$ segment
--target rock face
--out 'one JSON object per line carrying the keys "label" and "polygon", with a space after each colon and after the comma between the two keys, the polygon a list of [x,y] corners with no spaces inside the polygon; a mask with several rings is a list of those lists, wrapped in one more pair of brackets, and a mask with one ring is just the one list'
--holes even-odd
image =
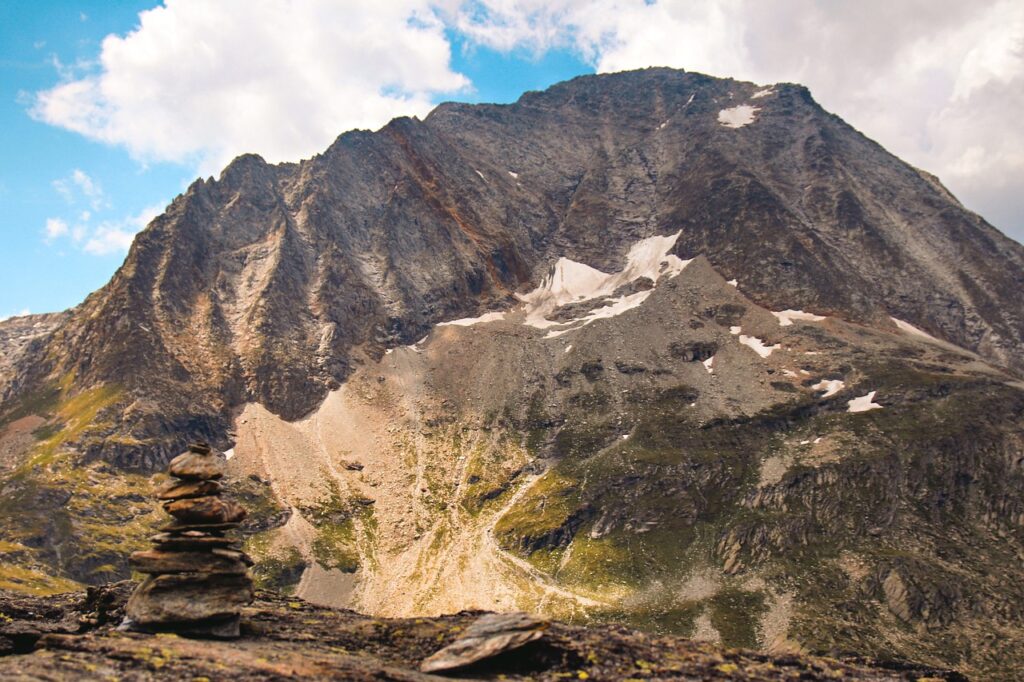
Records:
{"label": "rock face", "polygon": [[616,680],[631,679],[671,679],[688,680],[739,679],[761,682],[784,680],[854,680],[865,682],[941,681],[960,682],[967,679],[955,672],[903,663],[829,659],[798,655],[772,656],[696,643],[677,637],[658,637],[619,627],[582,628],[556,622],[539,631],[508,622],[509,616],[468,613],[429,619],[376,619],[343,610],[325,608],[264,591],[247,610],[241,640],[235,642],[201,641],[177,637],[154,637],[113,629],[131,584],[121,583],[52,598],[12,597],[0,592],[0,678],[8,680],[220,680],[261,681],[265,680],[426,681],[447,679],[418,671],[440,649],[466,650],[469,633],[486,642],[507,635],[516,640],[533,631],[541,635],[503,656],[497,652],[455,672],[457,677],[476,679],[553,681],[569,679]]}
{"label": "rock face", "polygon": [[164,487],[157,496],[164,501],[164,509],[177,520],[152,539],[155,550],[135,552],[129,557],[133,570],[148,575],[127,602],[125,626],[144,631],[165,631],[230,638],[239,636],[240,609],[252,601],[253,587],[247,568],[253,562],[223,535],[245,517],[245,510],[235,503],[220,499],[221,485],[209,485],[224,475],[223,463],[207,444],[201,442],[172,460],[168,468],[170,474],[181,482]]}
{"label": "rock face", "polygon": [[[256,155],[238,157],[217,179],[198,180],[138,236],[124,265],[110,282],[67,316],[43,324],[30,352],[4,372],[0,395],[5,413],[69,377],[75,392],[102,384],[122,390],[109,424],[77,439],[81,450],[124,467],[155,471],[189,438],[203,438],[227,448],[231,408],[257,401],[288,420],[307,414],[365,358],[419,339],[435,323],[472,315],[510,301],[512,292],[534,285],[557,257],[566,257],[606,271],[615,270],[629,245],[644,237],[682,232],[674,252],[685,259],[702,253],[727,279],[739,278],[750,298],[773,309],[812,309],[871,324],[892,315],[1001,365],[1024,370],[1023,248],[962,207],[933,177],[902,162],[820,107],[803,86],[777,83],[765,94],[754,84],[665,69],[578,78],[505,106],[442,104],[424,120],[398,118],[377,132],[347,132],[322,154],[299,164],[268,165]],[[754,122],[736,129],[720,124],[719,113],[744,101],[756,107]]]}

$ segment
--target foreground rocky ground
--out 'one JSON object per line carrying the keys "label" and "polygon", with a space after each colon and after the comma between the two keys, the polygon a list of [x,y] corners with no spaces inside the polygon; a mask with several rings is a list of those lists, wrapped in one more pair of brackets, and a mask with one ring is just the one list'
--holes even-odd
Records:
{"label": "foreground rocky ground", "polygon": [[[468,612],[437,618],[379,620],[345,610],[324,608],[264,591],[243,617],[242,637],[235,641],[192,640],[170,634],[154,636],[116,631],[133,584],[128,582],[43,599],[0,594],[0,680],[265,680],[288,679],[395,680],[441,679],[418,671],[423,660],[458,638],[481,614]],[[857,661],[792,655],[772,656],[700,643],[677,637],[657,637],[615,626],[583,628],[551,622],[539,639],[451,675],[469,679],[714,680],[965,680],[961,674],[904,664]]]}

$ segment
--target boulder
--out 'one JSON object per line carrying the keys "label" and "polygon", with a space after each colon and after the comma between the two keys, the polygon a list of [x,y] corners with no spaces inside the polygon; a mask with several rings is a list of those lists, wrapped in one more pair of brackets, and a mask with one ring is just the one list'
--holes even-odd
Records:
{"label": "boulder", "polygon": [[202,453],[190,450],[174,458],[168,466],[168,473],[173,477],[186,480],[212,480],[222,478],[224,474],[224,460],[211,452]]}
{"label": "boulder", "polygon": [[524,613],[511,613],[503,614],[495,613],[482,616],[466,629],[454,642],[438,651],[423,661],[420,668],[422,672],[428,673],[459,670],[480,662],[519,648],[542,637],[548,626],[547,622],[539,620]]}

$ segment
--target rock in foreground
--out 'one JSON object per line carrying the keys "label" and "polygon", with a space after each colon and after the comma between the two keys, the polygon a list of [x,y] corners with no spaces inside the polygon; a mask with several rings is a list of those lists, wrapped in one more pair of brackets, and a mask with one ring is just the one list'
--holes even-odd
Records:
{"label": "rock in foreground", "polygon": [[[373,680],[423,680],[444,678],[418,672],[424,660],[468,634],[481,619],[480,613],[465,613],[438,618],[381,620],[343,610],[322,608],[272,593],[259,593],[254,604],[243,611],[241,638],[232,642],[188,639],[170,634],[152,635],[116,631],[131,584],[121,583],[80,594],[37,599],[0,595],[0,679],[164,680],[215,679],[250,680],[302,679]],[[655,679],[697,680],[722,679],[757,680],[963,680],[962,675],[900,664],[869,663],[800,656],[773,656],[703,644],[676,637],[657,637],[614,626],[586,628],[550,622],[540,636],[515,649],[459,670],[459,676],[477,679],[590,680]]]}

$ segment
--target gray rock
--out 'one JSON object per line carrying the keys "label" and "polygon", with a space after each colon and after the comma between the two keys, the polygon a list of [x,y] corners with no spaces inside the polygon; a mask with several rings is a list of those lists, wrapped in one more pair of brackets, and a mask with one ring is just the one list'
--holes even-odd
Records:
{"label": "gray rock", "polygon": [[198,453],[190,450],[178,456],[171,461],[168,467],[168,473],[176,478],[188,480],[209,480],[222,478],[224,474],[224,461],[211,453]]}
{"label": "gray rock", "polygon": [[126,617],[138,625],[163,625],[232,618],[237,617],[241,608],[250,603],[254,596],[252,581],[245,575],[235,575],[182,573],[148,576],[129,599],[126,609]]}
{"label": "gray rock", "polygon": [[424,660],[420,667],[421,671],[429,673],[459,670],[479,662],[519,648],[544,636],[548,623],[523,613],[510,613],[506,614],[489,614],[482,616],[466,629],[460,637],[450,644]]}
{"label": "gray rock", "polygon": [[197,525],[235,523],[244,519],[246,515],[246,510],[236,503],[213,496],[193,498],[172,501],[164,504],[165,511],[176,518],[180,523]]}
{"label": "gray rock", "polygon": [[150,574],[179,573],[209,573],[239,575],[244,575],[251,562],[243,553],[229,550],[193,551],[176,551],[148,550],[133,553],[130,558],[130,563],[133,569],[141,573]]}
{"label": "gray rock", "polygon": [[157,499],[164,500],[173,500],[193,498],[220,494],[223,488],[219,481],[213,480],[195,480],[191,481],[173,481],[161,488],[156,495]]}

